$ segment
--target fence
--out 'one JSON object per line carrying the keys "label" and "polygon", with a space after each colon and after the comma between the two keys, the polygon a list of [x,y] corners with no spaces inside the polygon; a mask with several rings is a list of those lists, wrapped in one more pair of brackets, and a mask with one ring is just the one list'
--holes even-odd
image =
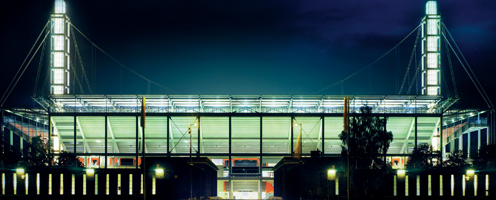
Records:
{"label": "fence", "polygon": [[[26,169],[0,170],[2,181],[0,184],[1,188],[1,195],[12,195],[21,196],[25,195],[34,196],[44,196],[48,195],[59,196],[82,195],[121,195],[134,196],[143,194],[143,171],[134,169],[77,169],[51,168],[49,169]],[[157,179],[154,172],[149,172],[147,180],[147,195],[163,195],[162,190],[158,189],[164,184],[164,179]]]}

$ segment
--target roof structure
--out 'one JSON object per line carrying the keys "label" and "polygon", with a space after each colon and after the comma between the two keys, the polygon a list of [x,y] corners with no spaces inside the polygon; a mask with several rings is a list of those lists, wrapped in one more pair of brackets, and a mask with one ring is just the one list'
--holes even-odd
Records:
{"label": "roof structure", "polygon": [[[195,150],[210,156],[229,154],[229,126],[231,126],[231,153],[243,155],[260,154],[287,155],[292,153],[291,142],[295,143],[301,128],[304,154],[314,150],[324,148],[326,154],[340,154],[342,144],[338,137],[343,127],[342,115],[345,96],[315,95],[162,95],[57,95],[48,100],[41,100],[49,106],[52,123],[64,149],[74,151],[74,133],[76,133],[76,152],[81,153],[104,153],[105,127],[107,127],[108,153],[117,153],[123,155],[136,153],[136,138],[141,138],[140,117],[142,96],[146,97],[146,137],[145,152],[152,154],[167,154],[167,145],[172,154],[189,154],[189,139],[188,128],[195,124],[200,124],[198,129],[193,128],[193,146]],[[366,105],[372,107],[375,114],[388,117],[387,128],[394,134],[394,141],[391,145],[389,154],[401,154],[411,152],[414,146],[415,136],[415,116],[417,116],[417,138],[419,143],[431,143],[433,136],[439,132],[441,111],[441,96],[410,96],[402,95],[378,96],[351,96],[350,101],[350,113],[357,112],[359,108]],[[300,127],[291,127],[293,117],[293,124],[301,124]]]}
{"label": "roof structure", "polygon": [[[52,113],[69,113],[73,112],[94,113],[103,112],[108,113],[137,112],[141,112],[141,96],[146,98],[146,113],[266,113],[343,113],[344,99],[345,95],[52,95],[50,99],[43,99],[37,100],[40,104]],[[375,113],[441,113],[441,96],[387,95],[359,95],[350,97],[350,113],[357,111],[361,107],[366,105],[373,108]]]}

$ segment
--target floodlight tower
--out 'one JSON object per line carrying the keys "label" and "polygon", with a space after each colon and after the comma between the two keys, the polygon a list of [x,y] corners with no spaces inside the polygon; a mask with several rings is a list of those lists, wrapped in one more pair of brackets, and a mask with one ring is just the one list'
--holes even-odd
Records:
{"label": "floodlight tower", "polygon": [[51,40],[50,47],[50,95],[69,94],[70,90],[70,69],[71,71],[70,62],[70,31],[70,27],[69,21],[66,14],[66,4],[64,0],[55,0],[55,4],[54,11],[51,15],[51,29],[50,36]]}
{"label": "floodlight tower", "polygon": [[422,21],[422,95],[441,95],[441,26],[440,22],[441,18],[438,12],[437,1],[428,1],[426,4],[426,14]]}

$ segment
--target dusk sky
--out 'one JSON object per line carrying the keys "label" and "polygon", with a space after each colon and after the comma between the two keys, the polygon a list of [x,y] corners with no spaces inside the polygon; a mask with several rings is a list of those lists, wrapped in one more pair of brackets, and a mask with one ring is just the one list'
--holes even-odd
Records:
{"label": "dusk sky", "polygon": [[[372,66],[341,84],[322,90],[370,64],[397,44],[418,26],[425,13],[425,0],[345,0],[179,0],[169,1],[87,0],[81,1],[67,0],[67,13],[72,23],[97,45],[121,63],[170,90],[151,84],[150,94],[233,95],[341,95],[397,95],[406,71],[416,36],[416,31],[396,49]],[[480,0],[439,0],[438,5],[442,18],[482,85],[493,101],[496,101],[495,65],[496,51],[496,1]],[[33,1],[1,1],[1,52],[0,93],[3,94],[48,19],[53,9],[53,0]],[[95,94],[147,94],[147,82],[125,69],[95,48],[76,31],[76,37],[90,85]],[[451,54],[458,93],[461,99],[455,107],[487,109],[486,105],[455,56]],[[31,101],[40,56],[38,52],[4,107],[30,107],[35,104]],[[443,85],[443,96],[454,95],[447,57],[443,51],[443,67],[447,88]],[[49,63],[46,53],[38,88],[43,85]],[[420,94],[415,86],[409,94]],[[407,81],[409,83],[414,74],[412,69]],[[84,92],[89,93],[87,86],[83,83]],[[416,60],[420,62],[420,51]],[[77,86],[76,93],[82,93]]]}

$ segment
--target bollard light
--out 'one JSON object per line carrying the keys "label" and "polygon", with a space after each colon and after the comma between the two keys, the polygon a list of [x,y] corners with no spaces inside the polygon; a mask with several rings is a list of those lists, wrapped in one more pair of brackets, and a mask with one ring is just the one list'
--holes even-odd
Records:
{"label": "bollard light", "polygon": [[397,174],[398,178],[404,178],[406,173],[406,171],[404,170],[397,170]]}
{"label": "bollard light", "polygon": [[94,169],[86,169],[86,175],[89,177],[93,177],[95,172]]}
{"label": "bollard light", "polygon": [[155,174],[157,179],[164,179],[164,169],[160,168],[156,168],[155,170]]}
{"label": "bollard light", "polygon": [[328,180],[335,180],[336,178],[336,170],[332,169],[330,170],[328,170],[327,176]]}
{"label": "bollard light", "polygon": [[466,175],[466,179],[467,181],[470,180],[470,177],[473,177],[475,173],[475,171],[473,170],[467,170]]}
{"label": "bollard light", "polygon": [[26,178],[25,177],[25,170],[21,168],[17,168],[19,169],[16,169],[16,174],[21,176],[22,179]]}

